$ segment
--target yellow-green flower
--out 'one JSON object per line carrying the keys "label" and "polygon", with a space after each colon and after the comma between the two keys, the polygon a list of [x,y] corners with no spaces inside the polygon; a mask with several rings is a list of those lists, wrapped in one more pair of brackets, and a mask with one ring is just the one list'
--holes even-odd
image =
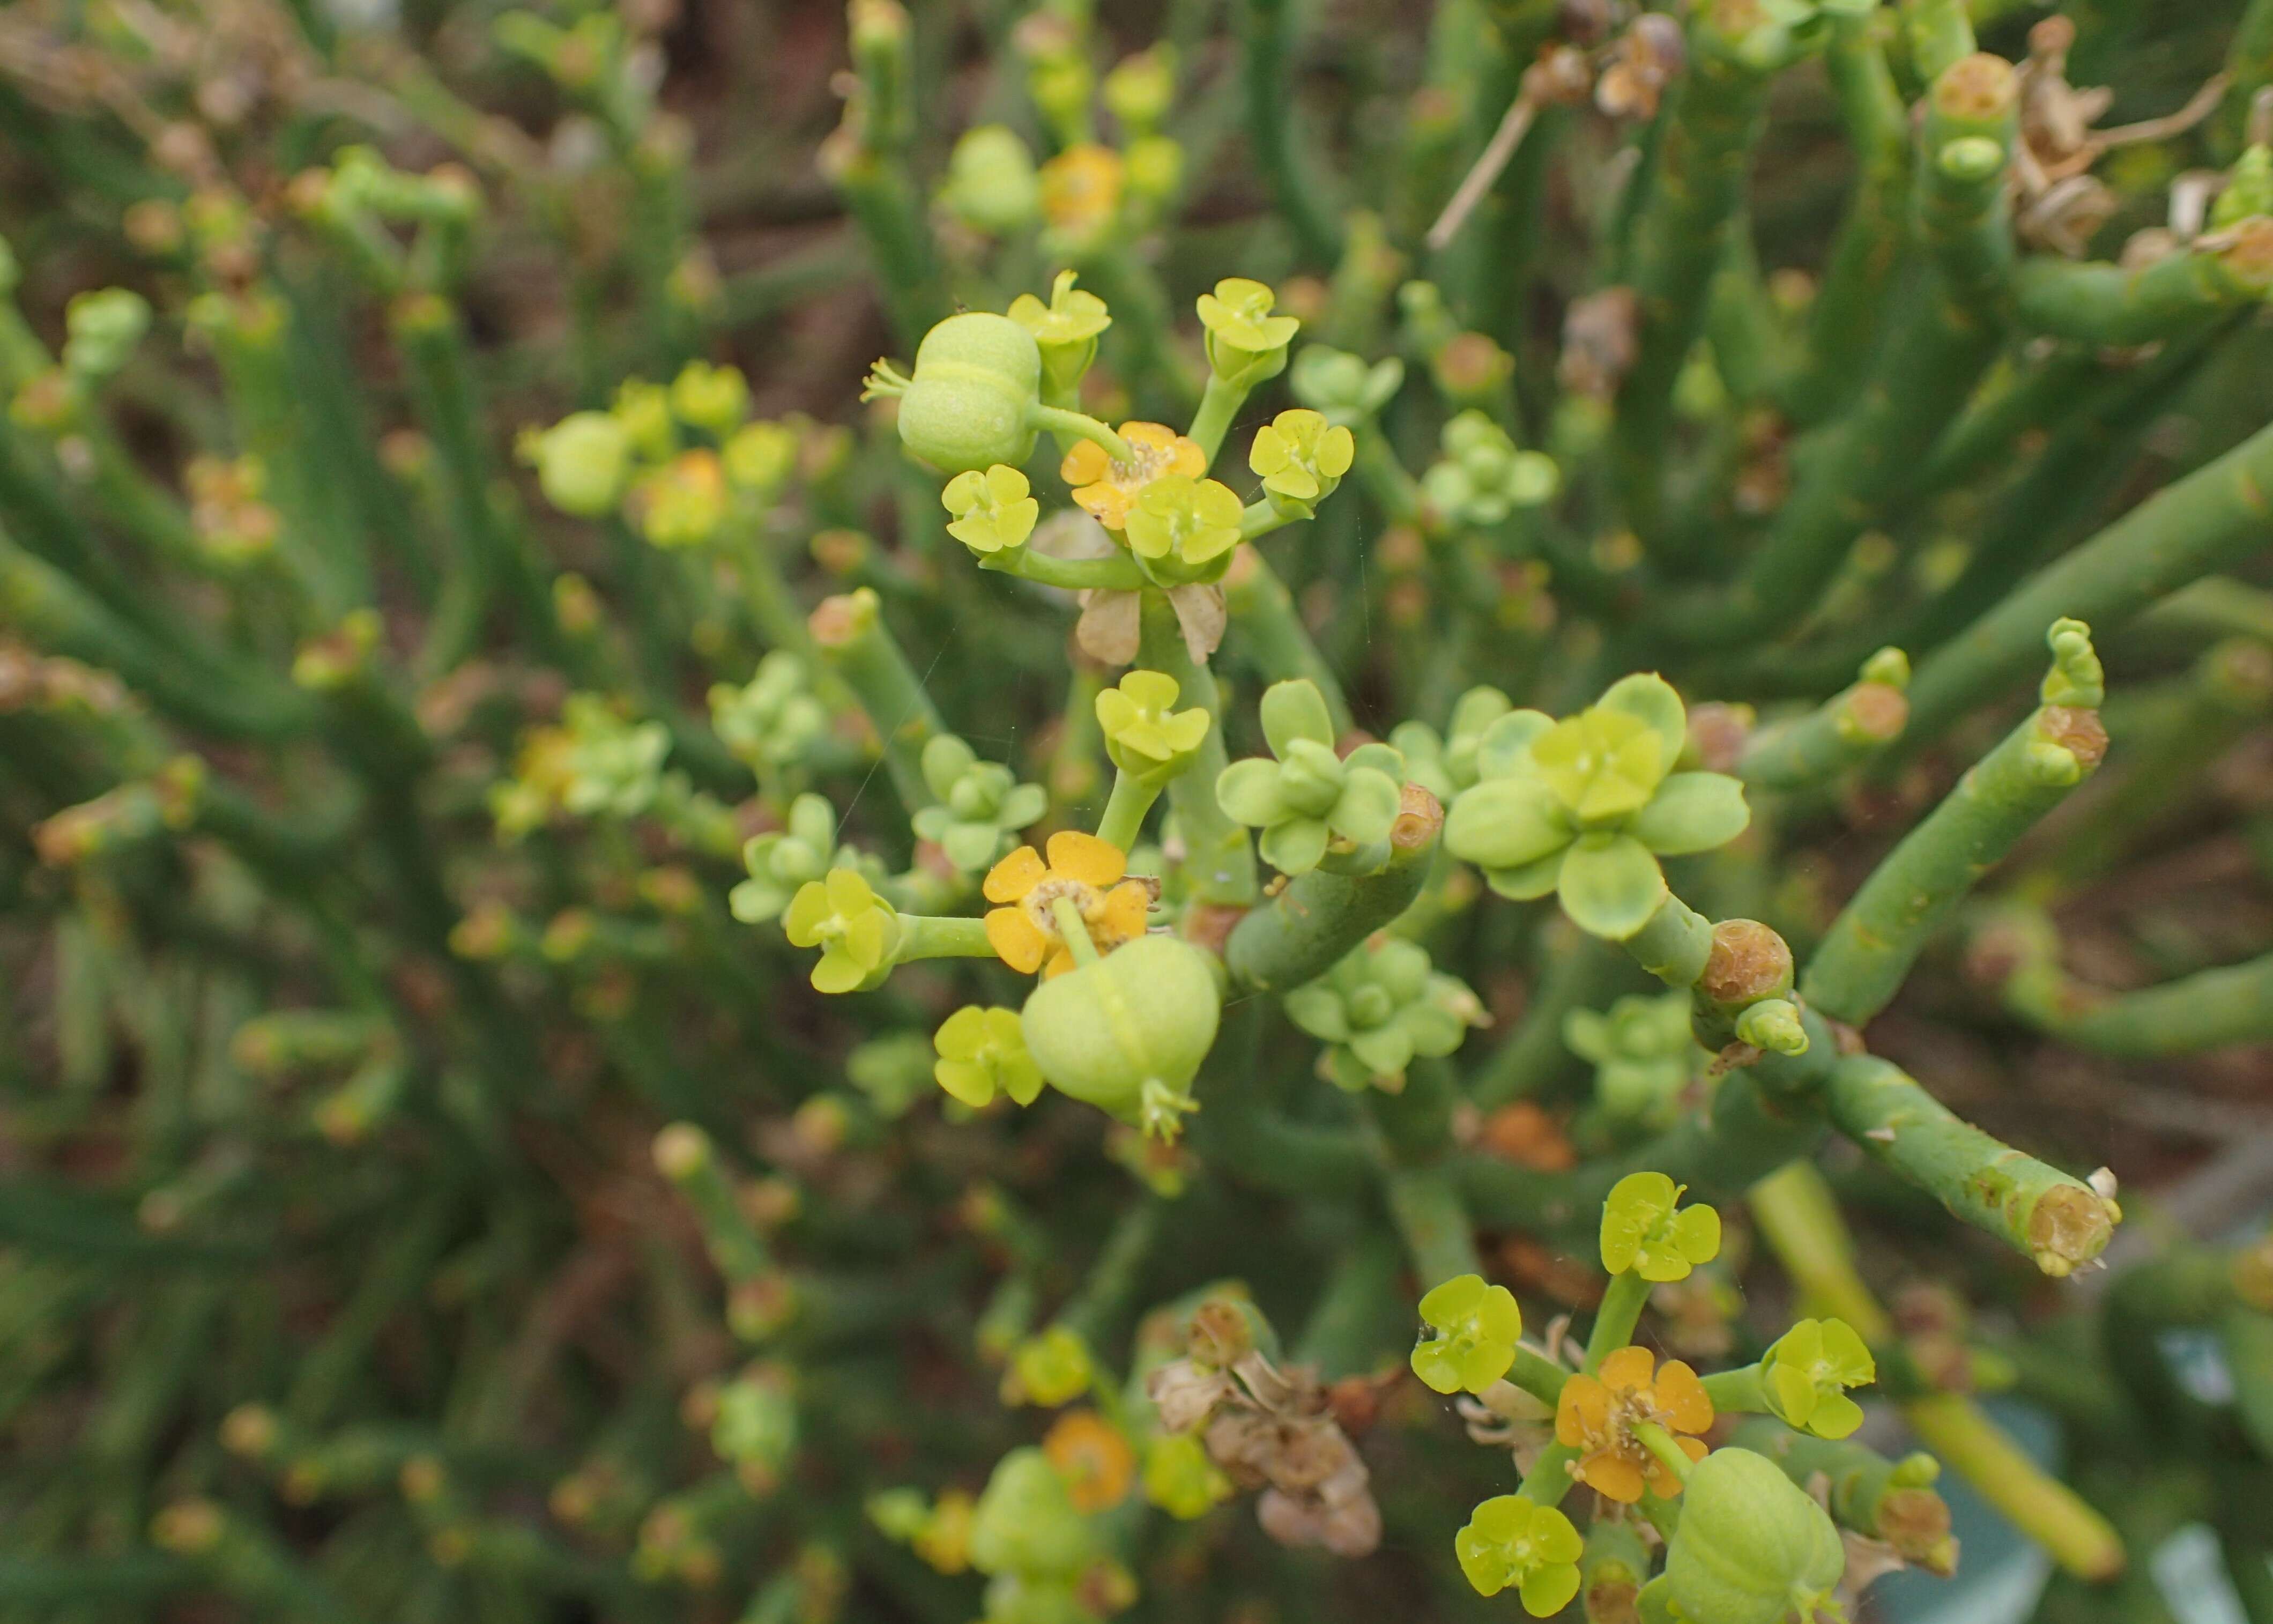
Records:
{"label": "yellow-green flower", "polygon": [[795,431],[785,424],[762,421],[745,425],[728,437],[721,449],[722,462],[730,485],[762,495],[772,495],[786,485],[795,468],[799,442]]}
{"label": "yellow-green flower", "polygon": [[1606,1199],[1600,1238],[1601,1256],[1604,1267],[1614,1275],[1631,1268],[1647,1281],[1664,1283],[1686,1278],[1695,1266],[1712,1260],[1721,1247],[1721,1222],[1716,1210],[1704,1204],[1680,1208],[1679,1199],[1684,1189],[1662,1172],[1642,1171],[1620,1179]]}
{"label": "yellow-green flower", "polygon": [[968,1005],[956,1011],[940,1027],[933,1041],[939,1056],[933,1071],[939,1084],[951,1097],[974,1109],[986,1107],[1000,1091],[1022,1106],[1030,1105],[1043,1087],[1042,1075],[1026,1049],[1017,1010]]}
{"label": "yellow-green flower", "polygon": [[1548,1618],[1562,1611],[1577,1593],[1580,1577],[1577,1564],[1586,1545],[1572,1522],[1558,1508],[1539,1506],[1520,1495],[1500,1495],[1479,1503],[1455,1539],[1455,1554],[1464,1575],[1481,1595],[1489,1597],[1514,1586],[1525,1610],[1534,1617]]}
{"label": "yellow-green flower", "polygon": [[692,547],[710,540],[724,522],[728,506],[723,466],[717,455],[708,448],[697,448],[681,454],[641,480],[632,492],[633,510],[642,534],[655,545],[667,549]]}
{"label": "yellow-green flower", "polygon": [[711,365],[699,360],[687,363],[671,386],[670,402],[672,413],[683,423],[722,438],[740,425],[747,413],[750,394],[745,376],[735,367]]}
{"label": "yellow-green flower", "polygon": [[1249,467],[1262,479],[1264,490],[1292,503],[1308,508],[1330,494],[1354,462],[1355,440],[1350,428],[1332,424],[1319,412],[1298,408],[1283,411],[1257,433],[1250,448]]}
{"label": "yellow-green flower", "polygon": [[897,913],[875,893],[866,878],[851,869],[839,868],[800,888],[784,917],[784,933],[794,946],[821,949],[821,956],[811,974],[811,984],[821,992],[835,994],[877,985],[889,970],[902,932]]}
{"label": "yellow-green flower", "polygon": [[1186,580],[1219,574],[1240,539],[1243,506],[1234,492],[1218,481],[1173,473],[1152,480],[1140,493],[1128,513],[1123,531],[1132,551],[1152,573],[1169,579]]}
{"label": "yellow-green flower", "polygon": [[1157,1434],[1146,1444],[1141,1478],[1146,1500],[1182,1522],[1199,1517],[1231,1495],[1234,1488],[1228,1477],[1208,1455],[1197,1433],[1189,1432]]}
{"label": "yellow-green flower", "polygon": [[1196,707],[1179,712],[1172,709],[1181,689],[1174,679],[1160,673],[1136,669],[1127,673],[1117,687],[1102,690],[1096,698],[1096,713],[1114,765],[1142,780],[1165,781],[1183,771],[1196,756],[1207,734],[1211,718],[1205,710]]}
{"label": "yellow-green flower", "polygon": [[1082,1337],[1071,1328],[1060,1323],[1021,1342],[1012,1352],[1003,1384],[1006,1402],[1029,1403],[1044,1409],[1064,1405],[1089,1390],[1096,1378],[1095,1364]]}
{"label": "yellow-green flower", "polygon": [[1219,282],[1212,293],[1200,295],[1197,302],[1197,313],[1206,331],[1211,363],[1215,365],[1218,348],[1244,352],[1244,358],[1286,350],[1301,327],[1297,317],[1272,314],[1276,300],[1275,291],[1264,283],[1244,278],[1228,278]]}
{"label": "yellow-green flower", "polygon": [[1109,310],[1103,298],[1076,287],[1077,274],[1069,268],[1056,274],[1048,303],[1030,293],[1019,295],[1008,308],[1008,317],[1027,329],[1040,346],[1075,345],[1098,337],[1113,324]]}
{"label": "yellow-green flower", "polygon": [[998,462],[983,470],[967,470],[949,481],[942,492],[941,503],[955,518],[947,525],[948,531],[977,554],[987,555],[1022,545],[1032,532],[1039,516],[1039,502],[1030,495],[1030,482],[1020,470]]}
{"label": "yellow-green flower", "polygon": [[1864,1417],[1860,1407],[1844,1390],[1875,1380],[1875,1362],[1861,1337],[1842,1320],[1797,1320],[1767,1352],[1760,1365],[1763,1383],[1774,1413],[1790,1425],[1833,1440],[1848,1437],[1860,1426]]}
{"label": "yellow-green flower", "polygon": [[1467,1273],[1440,1283],[1422,1298],[1418,1308],[1423,1320],[1439,1335],[1418,1342],[1409,1357],[1414,1372],[1434,1391],[1447,1395],[1460,1391],[1481,1395],[1504,1376],[1514,1363],[1515,1347],[1522,1330],[1519,1307],[1506,1287],[1488,1284],[1480,1275]]}

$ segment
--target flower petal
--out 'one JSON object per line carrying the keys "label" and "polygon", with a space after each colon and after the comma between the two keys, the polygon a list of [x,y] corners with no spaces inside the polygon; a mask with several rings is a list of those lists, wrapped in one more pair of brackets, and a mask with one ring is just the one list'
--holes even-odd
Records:
{"label": "flower petal", "polygon": [[1631,715],[1647,725],[1658,734],[1662,748],[1661,759],[1669,769],[1679,758],[1686,741],[1686,710],[1675,689],[1660,675],[1647,672],[1627,676],[1611,686],[1597,702],[1596,708]]}
{"label": "flower petal", "polygon": [[1016,902],[1031,892],[1045,876],[1047,866],[1031,846],[1021,846],[995,864],[988,873],[981,887],[986,899],[999,905]]}
{"label": "flower petal", "polygon": [[997,907],[985,916],[985,932],[990,946],[1005,964],[1021,974],[1031,974],[1039,968],[1051,943],[1020,907]]}
{"label": "flower petal", "polygon": [[1712,850],[1734,839],[1744,831],[1751,818],[1742,784],[1733,777],[1712,772],[1677,772],[1667,778],[1626,826],[1626,831],[1653,852],[1663,855],[1679,855]]}
{"label": "flower petal", "polygon": [[1098,887],[1111,886],[1121,879],[1126,871],[1126,855],[1116,846],[1081,831],[1065,830],[1052,835],[1047,841],[1048,867],[1051,873]]}
{"label": "flower petal", "polygon": [[1664,900],[1668,891],[1656,860],[1640,842],[1624,836],[1588,836],[1572,844],[1564,856],[1557,888],[1565,914],[1585,932],[1605,939],[1622,942],[1640,930]]}

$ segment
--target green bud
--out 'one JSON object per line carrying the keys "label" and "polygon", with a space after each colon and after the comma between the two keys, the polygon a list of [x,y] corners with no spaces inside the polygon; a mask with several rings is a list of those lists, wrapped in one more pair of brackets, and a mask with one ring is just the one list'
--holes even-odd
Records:
{"label": "green bud", "polygon": [[1127,190],[1133,198],[1156,204],[1164,204],[1174,199],[1182,189],[1185,169],[1185,151],[1182,143],[1164,134],[1151,134],[1132,140],[1123,154],[1123,174]]}
{"label": "green bud", "polygon": [[741,425],[748,412],[749,389],[743,374],[735,367],[713,365],[698,360],[687,363],[670,387],[670,409],[681,422],[722,439]]}
{"label": "green bud", "polygon": [[1614,1275],[1630,1269],[1654,1284],[1685,1279],[1696,1266],[1710,1261],[1720,1251],[1721,1224],[1716,1210],[1702,1203],[1682,1209],[1677,1203],[1684,1188],[1662,1173],[1643,1170],[1623,1177],[1612,1189],[1605,1202],[1600,1240],[1603,1267]]}
{"label": "green bud", "polygon": [[1255,758],[1232,763],[1218,777],[1218,801],[1233,820],[1262,831],[1261,853],[1281,873],[1309,873],[1335,851],[1346,861],[1377,868],[1388,854],[1382,849],[1399,809],[1403,763],[1392,748],[1377,744],[1362,745],[1345,760],[1334,756],[1330,715],[1315,685],[1300,679],[1276,683],[1265,694],[1261,709],[1264,728],[1277,761]]}
{"label": "green bud", "polygon": [[1040,1092],[1044,1079],[1026,1047],[1019,1012],[1007,1008],[969,1005],[957,1010],[941,1026],[933,1041],[939,1056],[933,1069],[939,1086],[954,1099],[975,1109],[987,1106],[1000,1091],[1021,1106],[1030,1105]]}
{"label": "green bud", "polygon": [[1692,1077],[1700,1051],[1691,1029],[1689,993],[1677,990],[1657,996],[1630,996],[1618,999],[1606,1014],[1585,1010],[1572,1011],[1564,1019],[1562,1030],[1567,1048],[1595,1066],[1595,1098],[1603,1109],[1617,1118],[1667,1126]]}
{"label": "green bud", "polygon": [[950,157],[947,179],[940,201],[964,224],[991,236],[1006,237],[1034,221],[1039,211],[1039,189],[1033,157],[1023,139],[1005,125],[989,124],[971,127],[958,139]]}
{"label": "green bud", "polygon": [[889,973],[903,929],[895,909],[877,896],[867,879],[849,868],[836,868],[823,878],[803,885],[791,902],[784,920],[784,933],[793,945],[822,950],[811,976],[812,986],[823,993],[842,993],[879,986]]}
{"label": "green bud", "polygon": [[144,297],[127,289],[112,288],[81,292],[71,297],[66,306],[66,336],[61,357],[64,370],[76,378],[91,381],[109,377],[122,369],[146,332],[151,320],[151,309]]}
{"label": "green bud", "polygon": [[1560,475],[1553,462],[1540,453],[1519,450],[1505,432],[1482,411],[1472,410],[1459,413],[1445,425],[1440,440],[1444,456],[1423,474],[1421,489],[1429,504],[1452,523],[1484,527],[1500,524],[1519,509],[1536,507],[1549,500],[1559,488]]}
{"label": "green bud", "polygon": [[1434,971],[1428,951],[1419,943],[1382,935],[1360,944],[1324,976],[1287,993],[1285,1010],[1294,1025],[1330,1045],[1320,1069],[1336,1085],[1352,1093],[1374,1084],[1397,1088],[1414,1055],[1443,1058],[1457,1050],[1469,1029],[1487,1021],[1480,999],[1459,979]]}
{"label": "green bud", "polygon": [[955,868],[966,872],[986,868],[1012,844],[1014,832],[1037,821],[1047,807],[1047,794],[1039,786],[1017,784],[1009,767],[979,759],[965,741],[942,733],[928,741],[920,757],[921,772],[937,803],[917,809],[911,822],[917,837],[938,844]]}
{"label": "green bud", "polygon": [[1173,106],[1175,94],[1175,54],[1173,47],[1164,42],[1123,58],[1107,74],[1103,84],[1103,99],[1108,110],[1133,137],[1156,131]]}
{"label": "green bud", "polygon": [[707,447],[683,452],[638,481],[630,493],[631,511],[643,537],[654,545],[671,551],[698,546],[713,540],[727,516],[730,501],[720,457]]}
{"label": "green bud", "polygon": [[1039,402],[1041,357],[1032,334],[1009,317],[968,312],[935,324],[919,346],[912,376],[903,380],[881,361],[869,380],[866,396],[896,395],[899,398],[898,432],[911,454],[950,474],[985,469],[994,464],[1023,465],[1031,455],[1036,433],[1032,415]]}
{"label": "green bud", "polygon": [[1845,1567],[1844,1545],[1827,1511],[1772,1462],[1749,1450],[1723,1447],[1692,1468],[1684,1489],[1681,1520],[1669,1546],[1662,1582],[1676,1617],[1708,1624],[1785,1624],[1789,1619],[1812,1620],[1829,1605]]}
{"label": "green bud", "polygon": [[1806,1053],[1810,1044],[1797,1006],[1784,997],[1769,997],[1751,1004],[1739,1014],[1734,1028],[1739,1042],[1768,1052],[1792,1056]]}
{"label": "green bud", "polygon": [[2105,701],[2104,673],[2093,646],[2088,624],[2065,616],[2048,628],[2047,643],[2053,655],[2053,664],[2040,687],[2040,700],[2044,705],[2092,709]]}
{"label": "green bud", "polygon": [[633,378],[619,385],[611,410],[640,459],[660,463],[675,455],[679,446],[677,426],[670,404],[670,391],[663,385]]}
{"label": "green bud", "polygon": [[575,694],[564,703],[563,717],[568,744],[564,764],[566,781],[561,801],[566,810],[576,816],[635,817],[651,809],[662,788],[662,766],[671,747],[668,729],[661,721],[632,722],[598,695]]}
{"label": "green bud", "polygon": [[1479,1594],[1489,1597],[1513,1586],[1526,1612],[1538,1619],[1559,1613],[1576,1595],[1579,1582],[1579,1562],[1585,1544],[1568,1518],[1558,1508],[1539,1506],[1520,1495],[1500,1495],[1480,1503],[1455,1538],[1455,1553],[1462,1572]]}
{"label": "green bud", "polygon": [[1070,1096],[1098,1106],[1121,1120],[1164,1138],[1174,1138],[1181,1114],[1194,1109],[1189,1086],[1215,1040],[1222,995],[1206,954],[1180,939],[1154,934],[1128,944],[1100,959],[1042,981],[1026,1001],[1021,1020],[1028,1049],[1048,1082]]}
{"label": "green bud", "polygon": [[1197,309],[1205,331],[1205,349],[1212,372],[1227,384],[1249,388],[1278,374],[1287,365],[1287,350],[1301,324],[1295,317],[1271,314],[1276,301],[1275,292],[1265,284],[1245,278],[1229,278],[1217,282],[1213,292],[1199,296]]}
{"label": "green bud", "polygon": [[748,876],[729,893],[729,906],[735,918],[746,923],[761,923],[778,917],[802,888],[826,876],[835,854],[836,817],[827,799],[811,793],[798,796],[791,806],[785,829],[750,838],[742,849]]}
{"label": "green bud", "polygon": [[1514,1363],[1515,1346],[1522,1333],[1520,1310],[1506,1287],[1488,1284],[1477,1274],[1468,1273],[1442,1282],[1423,1296],[1418,1306],[1421,1318],[1437,1335],[1419,1341],[1410,1357],[1411,1368],[1425,1385],[1443,1395],[1461,1391],[1479,1395],[1504,1377]]}
{"label": "green bud", "polygon": [[1773,1413],[1789,1425],[1833,1440],[1846,1438],[1862,1425],[1864,1412],[1844,1390],[1875,1381],[1875,1362],[1861,1337],[1842,1320],[1797,1320],[1763,1357],[1759,1369]]}
{"label": "green bud", "polygon": [[969,1549],[973,1567],[991,1575],[1075,1576],[1097,1557],[1096,1540],[1072,1503],[1065,1485],[1039,1448],[1029,1447],[1013,1450],[999,1462],[978,1502]]}
{"label": "green bud", "polygon": [[747,685],[716,684],[709,690],[708,700],[713,729],[735,757],[754,769],[780,770],[799,763],[829,733],[829,710],[812,692],[810,673],[802,657],[780,649],[763,657]]}
{"label": "green bud", "polygon": [[746,1372],[719,1389],[716,1413],[710,1430],[711,1446],[721,1460],[734,1466],[746,1483],[762,1493],[776,1485],[794,1453],[799,1435],[797,1408],[784,1372],[761,1368]]}
{"label": "green bud", "polygon": [[1333,423],[1353,428],[1374,417],[1403,386],[1404,365],[1393,356],[1369,366],[1361,357],[1314,343],[1304,348],[1294,359],[1289,377],[1290,390],[1300,403],[1319,412]]}
{"label": "green bud", "polygon": [[1061,1406],[1090,1391],[1098,1378],[1095,1364],[1084,1342],[1070,1327],[1054,1323],[1039,1335],[1022,1340],[1011,1353],[1005,1380],[1016,1401],[1049,1409]]}
{"label": "green bud", "polygon": [[530,439],[527,455],[536,466],[536,485],[556,508],[580,519],[597,519],[623,504],[623,485],[632,465],[632,438],[608,411],[574,411]]}
{"label": "green bud", "polygon": [[1156,1433],[1145,1445],[1141,1479],[1145,1500],[1180,1521],[1193,1521],[1233,1495],[1234,1485],[1209,1456],[1199,1437],[1194,1432]]}
{"label": "green bud", "polygon": [[727,479],[736,488],[770,497],[785,486],[796,467],[799,443],[795,431],[786,425],[764,421],[747,424],[733,432],[721,448],[721,459]]}
{"label": "green bud", "polygon": [[844,1074],[883,1120],[892,1121],[904,1116],[919,1101],[928,1096],[933,1085],[934,1044],[918,1032],[897,1032],[874,1038],[857,1045],[845,1057]]}
{"label": "green bud", "polygon": [[1109,756],[1116,768],[1148,784],[1164,784],[1189,768],[1206,738],[1212,720],[1208,712],[1197,707],[1179,712],[1172,710],[1180,690],[1175,680],[1155,671],[1132,670],[1115,687],[1099,691],[1094,707]]}

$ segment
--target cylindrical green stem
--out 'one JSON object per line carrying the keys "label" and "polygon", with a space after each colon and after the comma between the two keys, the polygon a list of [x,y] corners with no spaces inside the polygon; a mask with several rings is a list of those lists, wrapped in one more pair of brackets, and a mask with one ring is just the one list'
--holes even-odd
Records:
{"label": "cylindrical green stem", "polygon": [[2097,767],[2106,741],[2094,710],[2077,706],[2049,704],[2040,708],[1973,767],[1939,806],[1881,861],[1835,920],[1807,965],[1800,987],[1808,1003],[1832,1019],[1864,1026],[1891,999],[1927,942],[1981,879],[2036,823]]}
{"label": "cylindrical green stem", "polygon": [[2273,426],[2268,426],[2219,458],[2164,490],[2028,581],[1965,631],[1922,663],[1910,688],[1911,720],[1907,737],[1913,744],[1935,738],[1959,715],[1994,695],[2036,661],[2045,626],[2061,614],[2091,620],[2104,635],[2173,591],[2204,575],[2233,568],[2262,549],[2273,533]]}
{"label": "cylindrical green stem", "polygon": [[1127,853],[1140,836],[1144,821],[1161,792],[1161,786],[1118,770],[1113,789],[1097,832],[1099,838]]}
{"label": "cylindrical green stem", "polygon": [[1339,680],[1304,628],[1286,584],[1257,551],[1249,548],[1241,550],[1224,582],[1227,610],[1236,631],[1240,646],[1261,675],[1272,681],[1305,678],[1317,686],[1326,702],[1330,718],[1337,737],[1349,732],[1354,722]]}
{"label": "cylindrical green stem", "polygon": [[824,662],[850,687],[881,741],[886,765],[903,805],[910,810],[929,805],[934,798],[920,771],[924,746],[945,729],[935,706],[881,618],[880,600],[873,589],[864,587],[851,594],[825,600],[808,621],[813,637]]}
{"label": "cylindrical green stem", "polygon": [[1232,423],[1250,390],[1245,386],[1230,383],[1212,372],[1205,384],[1201,401],[1186,435],[1198,446],[1210,468],[1214,464]]}
{"label": "cylindrical green stem", "polygon": [[898,915],[901,935],[893,959],[899,963],[947,957],[990,958],[994,952],[986,937],[983,919],[903,914]]}
{"label": "cylindrical green stem", "polygon": [[1279,214],[1292,230],[1302,259],[1321,269],[1335,265],[1341,256],[1341,230],[1324,186],[1302,159],[1302,139],[1290,94],[1294,66],[1294,43],[1288,0],[1245,0],[1242,8],[1242,79],[1248,139],[1257,166],[1265,179]]}
{"label": "cylindrical green stem", "polygon": [[1899,1068],[1874,1056],[1848,1057],[1833,1068],[1824,1095],[1832,1122],[1870,1155],[1940,1201],[1954,1216],[2010,1242],[2048,1274],[2063,1277],[2097,1256],[2111,1237],[2120,1210],[2082,1181],[2012,1147],[1956,1116]]}
{"label": "cylindrical green stem", "polygon": [[1598,1372],[1609,1355],[1632,1343],[1641,1312],[1647,1307],[1653,1284],[1630,1268],[1613,1276],[1600,1304],[1589,1335],[1583,1367],[1588,1375]]}
{"label": "cylindrical green stem", "polygon": [[1211,717],[1210,731],[1192,767],[1172,782],[1167,791],[1186,848],[1186,861],[1196,898],[1214,906],[1250,906],[1258,891],[1255,856],[1249,831],[1231,819],[1217,801],[1213,786],[1227,762],[1218,691],[1208,665],[1191,658],[1174,611],[1164,595],[1148,589],[1142,596],[1140,658],[1144,665],[1175,679],[1181,704],[1205,709]]}
{"label": "cylindrical green stem", "polygon": [[1324,974],[1350,950],[1407,908],[1423,886],[1443,823],[1443,810],[1426,791],[1410,784],[1405,787],[1405,808],[1392,829],[1389,861],[1376,873],[1351,876],[1318,869],[1294,878],[1264,906],[1249,914],[1232,931],[1224,955],[1234,982],[1250,990],[1286,990]]}
{"label": "cylindrical green stem", "polygon": [[2239,964],[2205,970],[2151,989],[2111,996],[2068,980],[2050,966],[2043,975],[2015,974],[2005,985],[2006,1004],[2026,1020],[2067,1045],[2108,1055],[2135,1057],[2181,1054],[2273,1039],[2273,953]]}

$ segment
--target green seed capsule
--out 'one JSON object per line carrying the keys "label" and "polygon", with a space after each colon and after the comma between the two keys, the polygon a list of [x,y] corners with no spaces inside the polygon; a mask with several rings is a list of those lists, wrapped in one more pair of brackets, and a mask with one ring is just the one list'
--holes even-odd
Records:
{"label": "green seed capsule", "polygon": [[1035,339],[1024,327],[1003,316],[973,312],[951,317],[932,327],[919,347],[913,373],[900,397],[898,428],[903,442],[918,456],[949,474],[985,469],[994,464],[1022,465],[1031,454],[1036,432],[1031,414],[1039,402],[1041,362]]}
{"label": "green seed capsule", "polygon": [[1664,1573],[1665,1587],[1676,1617],[1704,1624],[1782,1624],[1789,1619],[1812,1620],[1831,1598],[1844,1570],[1844,1551],[1838,1531],[1824,1509],[1772,1462],[1752,1451],[1724,1447],[1695,1466],[1685,1483],[1681,1522],[1669,1549]]}
{"label": "green seed capsule", "polygon": [[1028,1049],[1049,1082],[1065,1093],[1150,1131],[1173,1133],[1175,1114],[1189,1106],[1189,1086],[1213,1042],[1219,1018],[1221,992],[1202,951],[1174,937],[1151,935],[1131,943],[1099,961],[1046,981],[1029,997],[1021,1018]]}

